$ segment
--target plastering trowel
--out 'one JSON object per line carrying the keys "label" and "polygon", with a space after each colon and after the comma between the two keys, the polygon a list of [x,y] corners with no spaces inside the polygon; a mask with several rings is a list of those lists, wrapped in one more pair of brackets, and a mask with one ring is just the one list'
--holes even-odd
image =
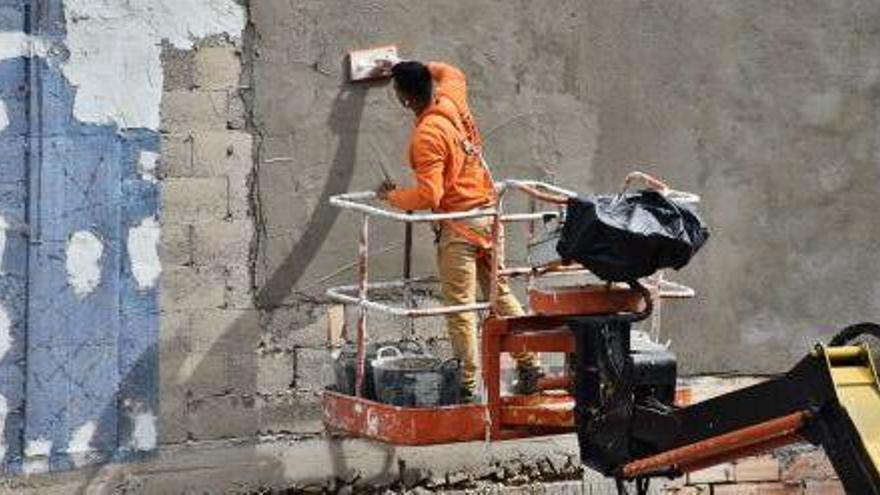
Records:
{"label": "plastering trowel", "polygon": [[394,60],[398,58],[396,45],[388,45],[379,47],[351,51],[348,55],[349,57],[350,81],[354,82],[387,77],[391,74],[387,71],[382,71],[379,66],[378,62],[382,60]]}

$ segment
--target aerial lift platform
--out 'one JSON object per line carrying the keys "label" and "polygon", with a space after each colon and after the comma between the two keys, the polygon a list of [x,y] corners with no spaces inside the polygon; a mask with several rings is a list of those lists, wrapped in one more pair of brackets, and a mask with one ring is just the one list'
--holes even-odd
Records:
{"label": "aerial lift platform", "polygon": [[[851,342],[866,334],[880,339],[880,326],[865,323],[846,328],[826,345],[820,343],[788,373],[759,384],[691,405],[675,388],[675,363],[657,346],[639,351],[630,339],[630,324],[650,317],[652,332],[659,331],[661,301],[693,297],[692,289],[664,279],[662,273],[631,286],[595,282],[563,287],[541,287],[537,281],[559,276],[588,275],[581,267],[551,265],[504,268],[504,223],[528,222],[530,235],[537,236],[535,224],[563,217],[563,206],[575,193],[540,181],[508,180],[498,184],[498,200],[495,208],[458,213],[418,214],[391,211],[371,203],[374,192],[347,193],[331,198],[331,204],[362,214],[358,259],[358,284],[328,289],[327,296],[339,302],[360,307],[355,339],[358,351],[355,396],[328,389],[324,394],[324,422],[330,429],[395,445],[425,445],[484,440],[494,441],[576,431],[584,464],[618,480],[619,490],[646,493],[650,478],[671,477],[805,440],[823,447],[848,493],[880,495],[880,384],[869,347]],[[488,312],[481,325],[482,366],[486,403],[422,408],[397,407],[364,398],[365,355],[368,311],[378,311],[405,318],[435,317],[462,311]],[[371,296],[387,290],[409,292],[416,285],[437,282],[434,278],[412,278],[410,268],[413,223],[491,216],[493,220],[492,284],[488,301],[463,306],[415,307],[410,304],[395,305]],[[574,357],[573,371],[541,380],[539,395],[502,395],[501,354],[521,351],[565,353]],[[368,281],[369,225],[371,216],[406,223],[404,272],[403,279],[379,282]],[[498,318],[493,310],[497,295],[496,276],[527,277],[530,315],[511,318]],[[528,194],[530,209],[527,213],[504,213],[504,195],[512,191]],[[697,201],[697,196],[673,191],[679,201]],[[547,211],[535,211],[536,204],[552,205]]]}

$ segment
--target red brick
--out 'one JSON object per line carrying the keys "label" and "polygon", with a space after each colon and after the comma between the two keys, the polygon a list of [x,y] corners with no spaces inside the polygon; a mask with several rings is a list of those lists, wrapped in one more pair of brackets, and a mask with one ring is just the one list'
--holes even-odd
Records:
{"label": "red brick", "polygon": [[799,454],[787,463],[782,466],[782,480],[788,482],[799,482],[805,480],[819,480],[836,479],[837,475],[833,467],[823,451],[819,450],[815,450]]}
{"label": "red brick", "polygon": [[733,475],[733,465],[729,463],[725,463],[707,468],[699,471],[692,472],[687,475],[688,484],[709,483],[729,482],[734,480]]}
{"label": "red brick", "polygon": [[713,495],[799,495],[803,494],[803,488],[799,485],[776,482],[768,483],[749,483],[723,484],[713,485]]}
{"label": "red brick", "polygon": [[734,464],[734,478],[736,482],[753,482],[776,481],[780,480],[780,465],[778,460],[774,457],[770,455],[757,456],[741,459]]}
{"label": "red brick", "polygon": [[806,488],[804,492],[805,495],[843,495],[847,494],[839,480],[828,480],[824,481],[806,481]]}

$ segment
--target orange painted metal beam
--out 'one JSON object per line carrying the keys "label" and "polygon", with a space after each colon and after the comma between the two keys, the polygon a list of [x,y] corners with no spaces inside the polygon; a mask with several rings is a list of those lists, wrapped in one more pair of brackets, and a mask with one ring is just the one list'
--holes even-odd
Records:
{"label": "orange painted metal beam", "polygon": [[784,440],[788,443],[801,429],[810,415],[807,411],[801,411],[752,426],[714,437],[627,464],[623,469],[623,477],[632,478],[648,474],[670,470],[680,470],[684,467],[707,466],[706,462],[716,463],[728,458],[730,454],[740,455],[752,448],[776,444],[775,442]]}

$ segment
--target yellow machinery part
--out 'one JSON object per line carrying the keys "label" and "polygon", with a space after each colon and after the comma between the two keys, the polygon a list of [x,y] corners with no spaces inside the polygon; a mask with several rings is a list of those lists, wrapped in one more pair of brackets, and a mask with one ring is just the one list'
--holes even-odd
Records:
{"label": "yellow machinery part", "polygon": [[825,352],[838,400],[850,417],[875,468],[880,472],[880,383],[875,365],[872,359],[870,350],[864,346],[827,347]]}

